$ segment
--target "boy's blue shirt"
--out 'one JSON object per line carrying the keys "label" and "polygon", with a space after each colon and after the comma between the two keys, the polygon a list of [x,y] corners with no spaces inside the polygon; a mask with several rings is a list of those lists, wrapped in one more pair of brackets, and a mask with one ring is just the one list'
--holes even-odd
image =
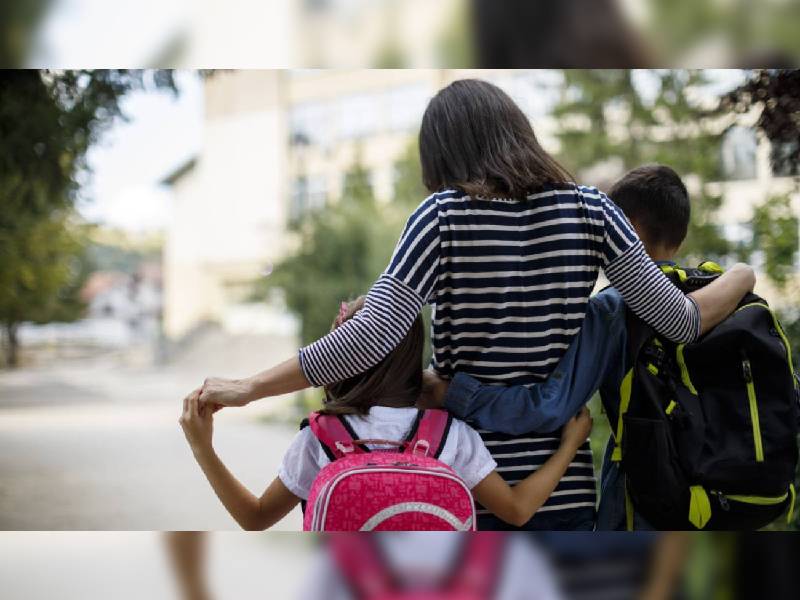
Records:
{"label": "boy's blue shirt", "polygon": [[[486,385],[463,373],[457,373],[451,382],[445,400],[445,407],[456,416],[487,430],[517,435],[532,431],[547,432],[558,430],[583,407],[598,390],[612,429],[616,427],[620,400],[619,391],[622,380],[629,367],[626,363],[626,306],[620,294],[613,288],[607,288],[591,298],[581,330],[554,371],[546,381],[530,387]],[[597,529],[625,529],[625,500],[624,477],[618,464],[610,462],[613,437],[606,448],[603,461]],[[634,515],[634,529],[650,529],[649,525],[638,515]]]}

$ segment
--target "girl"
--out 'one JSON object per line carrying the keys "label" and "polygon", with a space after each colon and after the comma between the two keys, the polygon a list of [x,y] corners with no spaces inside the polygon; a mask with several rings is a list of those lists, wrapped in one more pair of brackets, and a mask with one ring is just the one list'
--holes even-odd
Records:
{"label": "girl", "polygon": [[[291,511],[300,501],[308,498],[311,486],[318,473],[329,461],[320,443],[307,426],[298,433],[285,455],[277,477],[259,498],[250,493],[227,469],[212,448],[213,410],[211,406],[200,406],[198,389],[186,397],[180,422],[195,457],[217,495],[228,511],[243,528],[252,530],[269,528]],[[397,347],[368,371],[326,386],[325,413],[344,415],[360,439],[403,440],[418,414],[415,404],[420,395],[422,383],[422,355],[424,340],[422,319],[418,315]],[[539,469],[512,488],[496,473],[496,464],[477,432],[461,421],[453,420],[439,459],[453,468],[471,490],[478,501],[502,520],[516,526],[524,524],[548,498],[590,433],[592,421],[585,408],[564,427],[558,450]],[[365,308],[365,297],[361,298],[343,307],[334,324],[334,332]]]}
{"label": "girl", "polygon": [[[487,383],[528,386],[547,378],[581,328],[589,297],[601,268],[634,313],[667,338],[682,343],[690,342],[728,315],[752,283],[752,272],[731,272],[687,298],[675,288],[650,259],[627,219],[601,191],[572,183],[569,174],[540,147],[529,122],[517,105],[496,86],[477,80],[458,80],[439,92],[429,103],[420,129],[419,146],[424,184],[432,193],[411,216],[387,268],[374,285],[357,316],[275,368],[242,380],[206,379],[200,402],[238,407],[256,399],[340,381],[370,369],[397,346],[426,302],[433,304],[433,368],[447,380],[458,370]],[[595,496],[591,454],[587,445],[528,529],[593,528]],[[501,474],[511,483],[538,469],[558,448],[558,435],[533,433],[514,437],[485,432],[482,436],[496,456]],[[480,528],[502,527],[485,513]]]}

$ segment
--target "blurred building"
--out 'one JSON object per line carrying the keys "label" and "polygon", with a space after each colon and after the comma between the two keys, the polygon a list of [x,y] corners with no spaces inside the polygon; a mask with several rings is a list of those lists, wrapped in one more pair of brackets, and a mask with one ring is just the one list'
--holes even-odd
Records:
{"label": "blurred building", "polygon": [[111,350],[126,351],[128,360],[150,360],[161,334],[162,304],[162,266],[159,261],[141,263],[131,272],[112,270],[99,270],[90,274],[80,292],[81,300],[86,304],[86,312],[82,319],[67,323],[55,322],[43,324],[25,323],[20,327],[20,338],[25,346],[40,358],[59,356],[100,356]]}
{"label": "blurred building", "polygon": [[[277,297],[270,303],[252,302],[253,281],[269,272],[291,247],[294,238],[289,226],[311,211],[339,200],[345,190],[345,175],[357,161],[367,169],[377,199],[388,202],[391,198],[397,164],[414,142],[426,103],[441,86],[466,75],[466,71],[440,70],[274,71],[219,71],[204,80],[206,106],[202,152],[170,174],[162,182],[173,189],[173,212],[164,251],[164,328],[169,338],[180,338],[207,320],[221,323],[229,331],[290,335],[296,328]],[[542,142],[551,147],[556,142],[546,108],[557,100],[558,78],[547,72],[492,71],[479,74],[508,90],[533,119]]]}
{"label": "blurred building", "polygon": [[[472,70],[382,70],[218,71],[204,80],[206,109],[202,152],[163,180],[174,192],[174,208],[164,253],[164,323],[167,336],[179,339],[204,321],[220,322],[228,331],[292,335],[296,327],[277,296],[267,303],[252,301],[253,282],[266,274],[292,248],[294,234],[291,226],[309,212],[339,201],[345,193],[346,173],[358,162],[367,169],[377,200],[390,202],[396,178],[396,166],[414,143],[424,109],[434,93],[452,80],[475,75],[490,80],[506,90],[530,117],[541,143],[550,151],[558,152],[557,123],[549,114],[561,94],[561,74],[552,71]],[[750,220],[752,206],[771,195],[792,191],[792,178],[774,176],[769,165],[769,146],[749,128],[733,128],[724,138],[720,156],[727,178],[715,184],[727,197],[721,216],[735,238],[737,225]],[[622,166],[611,160],[576,175],[585,182],[602,187],[621,175]]]}
{"label": "blurred building", "polygon": [[466,37],[467,16],[466,3],[461,0],[298,0],[295,3],[295,34],[292,38],[294,48],[292,64],[325,68],[361,67],[366,65],[393,68],[404,67],[435,66],[443,64],[441,53],[449,32],[454,30]]}

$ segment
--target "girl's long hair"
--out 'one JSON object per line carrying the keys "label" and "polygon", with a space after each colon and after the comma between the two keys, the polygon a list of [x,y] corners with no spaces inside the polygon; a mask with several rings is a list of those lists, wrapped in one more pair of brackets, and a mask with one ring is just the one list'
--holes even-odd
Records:
{"label": "girl's long hair", "polygon": [[[424,329],[421,316],[417,316],[409,331],[396,348],[377,364],[365,372],[341,381],[324,386],[325,396],[322,414],[348,414],[367,415],[371,406],[414,407],[419,397],[422,386],[422,359],[424,340]],[[362,296],[346,305],[342,314],[333,323],[332,330],[341,325],[363,308],[366,297]]]}
{"label": "girl's long hair", "polygon": [[459,189],[472,197],[501,197],[521,199],[549,184],[562,184],[572,181],[571,175],[541,147],[527,117],[512,99],[498,87],[487,82],[473,79],[456,80],[440,91],[430,102],[423,117],[419,138],[419,149],[424,185],[433,193],[449,188]]}

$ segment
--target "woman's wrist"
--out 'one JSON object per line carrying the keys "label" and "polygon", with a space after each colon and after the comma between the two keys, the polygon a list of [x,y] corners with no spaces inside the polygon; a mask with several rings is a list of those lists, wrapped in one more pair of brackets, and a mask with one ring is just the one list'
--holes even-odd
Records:
{"label": "woman's wrist", "polygon": [[241,394],[245,399],[247,404],[248,404],[267,395],[260,390],[265,386],[259,380],[258,375],[255,375],[238,380],[241,389]]}

